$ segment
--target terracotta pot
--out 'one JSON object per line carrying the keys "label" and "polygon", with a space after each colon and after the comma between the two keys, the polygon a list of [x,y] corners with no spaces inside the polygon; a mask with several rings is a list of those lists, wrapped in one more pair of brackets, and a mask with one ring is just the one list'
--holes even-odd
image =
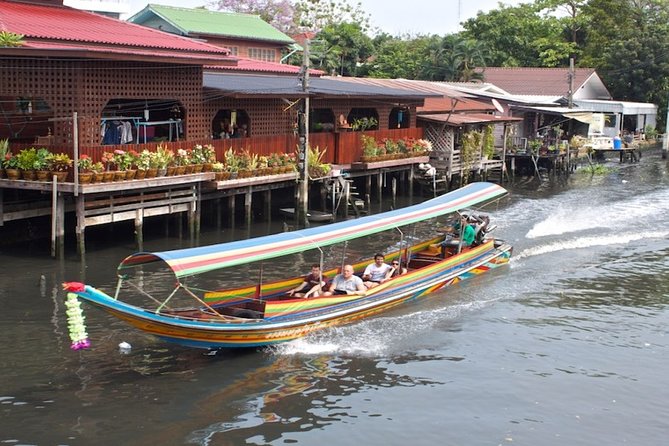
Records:
{"label": "terracotta pot", "polygon": [[[169,168],[159,168],[161,169],[157,169],[157,173],[156,176],[158,177],[162,177],[170,175],[169,170]],[[172,176],[174,173],[174,169],[172,172]]]}
{"label": "terracotta pot", "polygon": [[187,166],[182,166],[180,167],[184,167],[184,172],[185,174],[189,174],[194,172],[194,165],[185,165]]}
{"label": "terracotta pot", "polygon": [[153,178],[157,177],[158,173],[158,169],[156,168],[149,168],[146,172],[145,178]]}
{"label": "terracotta pot", "polygon": [[187,166],[179,166],[175,168],[177,169],[176,170],[175,175],[183,175],[188,172],[186,170],[187,168]]}
{"label": "terracotta pot", "polygon": [[135,179],[140,180],[145,178],[147,173],[147,170],[137,170],[135,175]]}
{"label": "terracotta pot", "polygon": [[57,178],[57,182],[66,182],[67,178],[68,178],[69,172],[65,171],[66,172],[55,171],[57,172],[50,172],[50,176],[51,178],[54,174]]}
{"label": "terracotta pot", "polygon": [[192,166],[192,173],[199,173],[203,171],[204,166],[201,164],[197,164]]}
{"label": "terracotta pot", "polygon": [[211,172],[213,169],[213,163],[204,163],[202,171],[205,172]]}
{"label": "terracotta pot", "polygon": [[95,183],[99,183],[103,181],[104,177],[104,172],[98,172],[100,173],[95,172],[97,173],[93,173],[92,182]]}
{"label": "terracotta pot", "polygon": [[20,172],[18,169],[8,168],[4,170],[6,174],[8,179],[13,180],[18,180],[20,177]]}
{"label": "terracotta pot", "polygon": [[44,171],[40,170],[35,173],[37,181],[41,181],[44,182],[49,181],[51,180],[50,173],[49,171]]}
{"label": "terracotta pot", "polygon": [[6,177],[5,170],[4,168],[0,168],[0,179],[4,179]]}
{"label": "terracotta pot", "polygon": [[125,180],[126,175],[126,171],[115,171],[114,174],[114,181],[121,181]]}
{"label": "terracotta pot", "polygon": [[36,175],[34,170],[21,170],[21,178],[24,180],[30,181],[34,181],[36,179]]}
{"label": "terracotta pot", "polygon": [[[171,166],[166,168],[166,172],[165,175],[161,175],[159,173],[159,176],[163,176],[167,175],[168,176],[173,176],[177,174],[177,167],[175,166]],[[160,170],[162,170],[161,168]]]}
{"label": "terracotta pot", "polygon": [[114,181],[115,174],[116,173],[112,171],[108,171],[103,173],[103,182],[110,182]]}
{"label": "terracotta pot", "polygon": [[80,184],[88,184],[92,182],[93,178],[93,173],[91,172],[80,172],[79,175],[78,180]]}
{"label": "terracotta pot", "polygon": [[125,172],[125,180],[132,180],[135,178],[137,171],[135,170],[128,170],[126,171]]}

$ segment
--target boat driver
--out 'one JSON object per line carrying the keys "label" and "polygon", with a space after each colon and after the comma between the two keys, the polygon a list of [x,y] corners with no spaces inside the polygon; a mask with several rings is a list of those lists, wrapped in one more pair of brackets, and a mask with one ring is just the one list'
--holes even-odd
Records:
{"label": "boat driver", "polygon": [[392,267],[385,263],[385,258],[383,254],[377,253],[374,257],[374,263],[368,265],[364,271],[362,278],[365,286],[369,289],[377,286],[387,280],[386,276],[387,276]]}
{"label": "boat driver", "polygon": [[328,291],[324,292],[322,296],[341,295],[364,295],[366,291],[366,288],[361,278],[353,274],[354,270],[352,265],[344,265],[343,269],[341,274],[336,275],[329,287]]}
{"label": "boat driver", "polygon": [[466,216],[460,216],[459,220],[454,225],[447,229],[447,234],[444,241],[441,244],[443,249],[442,254],[444,257],[448,254],[452,254],[457,251],[458,247],[468,247],[472,245],[476,235],[476,231],[473,225],[469,224]]}

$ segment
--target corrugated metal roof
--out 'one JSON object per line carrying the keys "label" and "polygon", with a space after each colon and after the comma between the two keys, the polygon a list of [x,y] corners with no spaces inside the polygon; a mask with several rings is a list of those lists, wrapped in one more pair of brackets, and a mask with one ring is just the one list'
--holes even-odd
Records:
{"label": "corrugated metal roof", "polygon": [[441,123],[456,126],[471,124],[476,124],[512,122],[522,121],[522,118],[518,118],[480,113],[473,113],[459,114],[456,113],[452,114],[440,114],[418,115],[416,119]]}
{"label": "corrugated metal roof", "polygon": [[24,35],[27,42],[37,40],[42,41],[112,45],[118,46],[117,51],[121,52],[123,47],[165,49],[171,50],[206,53],[210,56],[215,55],[224,56],[229,52],[225,49],[193,40],[96,14],[63,6],[50,6],[26,3],[20,3],[0,0],[0,30]]}
{"label": "corrugated metal roof", "polygon": [[[482,70],[486,82],[493,84],[511,94],[520,95],[567,96],[569,88],[569,68],[563,68],[490,67],[489,67]],[[576,68],[574,72],[574,91],[578,90],[596,71],[592,68]]]}
{"label": "corrugated metal roof", "polygon": [[[301,67],[292,65],[276,63],[277,62],[268,62],[236,56],[238,60],[237,66],[207,67],[214,69],[221,69],[227,71],[261,72],[266,73],[285,74],[296,75],[300,72]],[[320,76],[324,73],[319,70],[312,70],[309,71],[311,76]]]}
{"label": "corrugated metal roof", "polygon": [[429,81],[401,79],[368,78],[328,76],[325,78],[339,80],[345,82],[368,85],[381,87],[382,88],[403,89],[415,92],[431,93],[427,97],[433,97],[446,96],[452,98],[471,97],[468,95],[458,91],[444,84],[436,83]]}
{"label": "corrugated metal roof", "polygon": [[[305,95],[298,77],[280,76],[244,75],[204,72],[204,88],[210,88],[225,92],[228,96],[267,96],[300,97]],[[338,78],[323,77],[319,78],[311,78],[309,82],[309,95],[313,97],[344,97],[367,98],[379,98],[401,100],[421,100],[434,94],[400,89],[394,89],[360,83],[346,82]]]}
{"label": "corrugated metal roof", "polygon": [[269,41],[290,44],[294,43],[294,40],[256,15],[215,11],[199,8],[183,8],[153,4],[149,4],[144,9],[127,20],[131,22],[141,24],[152,16],[156,15],[185,33],[190,35],[195,34],[230,37],[246,39]]}

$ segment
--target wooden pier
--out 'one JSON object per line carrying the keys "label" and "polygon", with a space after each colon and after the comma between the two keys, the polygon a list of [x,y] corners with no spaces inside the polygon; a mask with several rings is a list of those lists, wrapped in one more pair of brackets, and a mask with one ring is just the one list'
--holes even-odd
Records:
{"label": "wooden pier", "polygon": [[[75,214],[76,220],[74,231],[77,241],[77,249],[82,256],[85,252],[85,232],[89,227],[125,221],[134,221],[137,246],[142,249],[145,218],[186,213],[188,220],[188,229],[191,237],[198,236],[200,228],[202,202],[211,201],[214,205],[219,225],[226,218],[230,226],[234,225],[235,212],[239,202],[243,201],[245,221],[247,225],[252,221],[253,194],[261,194],[265,215],[270,215],[272,210],[272,191],[281,190],[284,200],[288,189],[293,197],[298,173],[289,173],[216,181],[214,172],[207,172],[154,178],[79,185],[69,182],[46,182],[0,179],[0,229],[7,222],[47,216],[51,217],[51,252],[54,257],[64,252],[64,241],[67,231],[65,225],[65,214],[71,212]],[[356,164],[333,166],[333,177],[318,179],[315,183],[322,183],[324,189],[327,183],[361,181],[365,188],[368,205],[374,182],[379,202],[382,198],[384,188],[390,187],[394,198],[397,191],[397,180],[406,185],[411,194],[414,165],[428,161],[426,156],[373,163],[362,166]],[[393,176],[391,184],[385,183],[388,174]],[[10,200],[9,191],[13,192]]]}

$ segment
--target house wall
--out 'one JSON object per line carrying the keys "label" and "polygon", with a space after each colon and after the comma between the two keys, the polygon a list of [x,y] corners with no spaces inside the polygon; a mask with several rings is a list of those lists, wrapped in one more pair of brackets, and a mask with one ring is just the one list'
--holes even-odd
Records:
{"label": "house wall", "polygon": [[[254,59],[263,60],[273,62],[279,62],[281,58],[282,50],[286,45],[277,43],[258,41],[252,41],[240,39],[224,38],[205,36],[207,37],[198,36],[208,43],[220,47],[231,49],[231,55]],[[252,57],[250,53],[250,48],[265,50],[271,54],[271,58]]]}
{"label": "house wall", "polygon": [[74,112],[78,113],[79,145],[99,145],[101,112],[109,100],[118,98],[137,99],[168,99],[178,101],[185,110],[186,134],[189,139],[204,138],[210,134],[210,121],[205,118],[202,99],[202,68],[197,66],[180,66],[165,64],[132,63],[116,61],[91,61],[32,59],[0,59],[0,96],[14,96],[43,98],[50,107],[55,118],[65,118],[53,122],[54,144],[72,144],[73,127],[71,118]]}

